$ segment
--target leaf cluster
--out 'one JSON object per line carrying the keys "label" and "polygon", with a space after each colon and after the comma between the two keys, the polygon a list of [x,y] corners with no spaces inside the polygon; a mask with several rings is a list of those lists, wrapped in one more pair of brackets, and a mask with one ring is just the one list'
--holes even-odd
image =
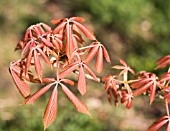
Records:
{"label": "leaf cluster", "polygon": [[[94,34],[87,27],[83,25],[84,19],[80,17],[67,18],[55,19],[50,22],[56,26],[52,28],[48,25],[44,23],[39,23],[28,27],[22,40],[18,44],[15,50],[21,50],[21,59],[11,62],[9,69],[13,80],[18,90],[25,99],[22,104],[32,104],[45,93],[51,89],[52,91],[47,104],[43,117],[44,129],[46,129],[55,119],[57,115],[58,103],[58,88],[61,88],[64,93],[69,99],[79,112],[86,114],[91,117],[92,117],[87,107],[71,90],[76,87],[80,94],[83,95],[86,93],[86,79],[90,79],[103,84],[110,103],[114,102],[117,107],[119,102],[129,109],[133,106],[133,101],[136,96],[142,95],[146,95],[150,96],[150,104],[152,104],[157,96],[164,99],[167,114],[159,119],[152,125],[148,129],[148,131],[154,131],[159,129],[159,128],[170,121],[168,104],[170,103],[170,68],[160,77],[151,72],[141,71],[137,73],[123,60],[119,58],[120,65],[115,65],[111,68],[121,71],[118,75],[114,75],[110,74],[101,78],[97,77],[96,74],[102,72],[104,62],[104,58],[107,62],[111,62],[108,52],[102,43],[98,41]],[[155,69],[164,68],[170,65],[170,55],[166,55],[157,61],[158,65]],[[55,77],[45,77],[42,61],[55,72]],[[28,85],[28,82],[43,84],[43,87],[32,94],[31,89]],[[77,80],[71,80],[66,77],[72,73],[77,74]],[[89,64],[95,57],[95,67],[96,71],[93,71]],[[131,80],[129,76],[133,74],[135,76]],[[166,131],[170,129],[169,123]]]}

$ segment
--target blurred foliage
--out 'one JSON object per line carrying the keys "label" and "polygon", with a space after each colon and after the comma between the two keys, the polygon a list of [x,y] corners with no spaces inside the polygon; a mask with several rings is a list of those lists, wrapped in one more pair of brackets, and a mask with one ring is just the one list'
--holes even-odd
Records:
{"label": "blurred foliage", "polygon": [[[27,1],[23,0],[0,0],[0,46],[1,44],[0,53],[1,51],[0,60],[0,101],[0,131],[36,131],[43,130],[42,118],[45,105],[47,102],[49,93],[46,97],[42,98],[42,102],[37,103],[34,105],[15,107],[21,100],[17,91],[8,72],[9,61],[19,59],[19,53],[14,53],[14,49],[18,41],[23,35],[27,27],[40,22],[44,22],[50,25],[50,20],[56,17],[60,18],[61,17],[80,16],[85,18],[86,22],[84,23],[92,30],[93,30],[99,40],[102,41],[108,50],[112,59],[112,64],[116,63],[118,57],[125,59],[125,61],[137,71],[142,70],[152,71],[156,65],[155,61],[161,57],[170,53],[170,1],[154,0],[107,0],[31,0]],[[106,92],[96,89],[96,84],[89,85],[90,93],[84,97],[91,98],[95,98],[98,100],[105,98],[99,107],[93,112],[94,116],[92,120],[80,113],[77,113],[76,109],[71,105],[65,97],[61,96],[58,110],[58,115],[56,121],[46,131],[92,131],[96,130],[101,131],[110,131],[115,130],[122,131],[142,131],[153,122],[152,118],[156,116],[148,116],[148,107],[146,104],[150,103],[142,99],[136,100],[136,106],[132,109],[127,111],[121,107],[117,109],[113,106],[113,108],[109,105],[104,94]],[[162,111],[160,106],[155,109],[156,115]],[[11,98],[13,103],[6,102],[6,98]],[[159,74],[165,70],[161,70],[157,71],[153,71]],[[142,112],[135,113],[136,108]],[[107,68],[104,73],[111,71]],[[144,127],[141,127],[141,122]],[[131,122],[136,122],[132,124]]]}
{"label": "blurred foliage", "polygon": [[[71,7],[69,8],[65,8],[66,10],[71,12],[75,15],[80,15],[80,16],[84,15],[89,17],[90,21],[94,22],[95,31],[99,39],[104,42],[109,50],[112,57],[113,56],[122,57],[133,67],[138,71],[143,70],[153,71],[153,69],[156,65],[155,61],[161,57],[168,54],[170,51],[170,1],[153,0],[147,1],[149,0],[141,0],[143,1],[135,0],[123,0],[119,1],[115,0],[94,0],[96,1],[89,0],[83,1],[79,0],[75,0],[70,2],[69,0],[65,0],[60,2]],[[113,49],[111,45],[113,45]],[[111,58],[114,59],[114,57]]]}
{"label": "blurred foliage", "polygon": [[[6,112],[2,112],[5,114],[7,112],[13,115],[12,116],[9,120],[8,120],[4,118],[8,118],[4,116],[3,118],[6,120],[1,120],[0,127],[0,131],[22,131],[20,130],[27,131],[43,131],[43,126],[42,119],[43,113],[45,106],[45,104],[35,103],[38,105],[29,105],[18,107],[8,109]],[[91,119],[89,117],[76,112],[75,113],[75,108],[72,107],[71,104],[67,105],[66,110],[64,109],[61,110],[61,105],[58,111],[58,115],[57,118],[54,122],[47,130],[48,131],[55,131],[53,130],[62,131],[92,131],[96,130],[103,131],[102,125],[103,127],[103,125],[97,118]]]}

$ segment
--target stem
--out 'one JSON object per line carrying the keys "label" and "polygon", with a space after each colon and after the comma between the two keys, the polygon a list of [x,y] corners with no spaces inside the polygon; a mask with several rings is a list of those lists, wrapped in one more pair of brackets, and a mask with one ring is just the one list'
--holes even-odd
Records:
{"label": "stem", "polygon": [[126,71],[123,75],[123,79],[125,86],[126,90],[127,88],[128,93],[132,93],[131,89],[128,83],[127,84],[128,78],[128,71]]}
{"label": "stem", "polygon": [[128,72],[126,71],[123,76],[123,80],[126,81],[128,80]]}
{"label": "stem", "polygon": [[[96,81],[91,75],[87,74],[85,74],[85,76],[86,78],[91,80]],[[102,83],[103,83],[101,79],[103,79],[98,77],[97,78],[97,82]],[[73,72],[78,75],[79,75],[79,74],[78,70],[74,70]]]}
{"label": "stem", "polygon": [[166,111],[168,116],[169,116],[169,109],[167,100],[165,100]]}
{"label": "stem", "polygon": [[97,45],[89,45],[91,46],[87,46],[79,48],[79,50],[82,50],[94,47]]}

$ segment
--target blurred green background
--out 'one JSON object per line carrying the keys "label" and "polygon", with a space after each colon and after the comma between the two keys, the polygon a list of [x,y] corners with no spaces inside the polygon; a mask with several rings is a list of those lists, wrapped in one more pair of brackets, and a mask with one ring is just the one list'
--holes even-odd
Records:
{"label": "blurred green background", "polygon": [[[86,19],[85,23],[95,34],[100,41],[105,45],[108,50],[112,60],[112,65],[108,64],[105,64],[105,69],[101,75],[102,76],[111,72],[114,73],[109,67],[118,62],[117,58],[122,58],[132,67],[137,71],[142,70],[152,71],[156,65],[155,61],[161,57],[170,53],[170,1],[154,0],[83,0],[31,0],[27,1],[23,0],[1,0],[0,3],[0,65],[0,131],[43,131],[42,117],[49,95],[48,93],[33,105],[17,106],[24,100],[22,98],[16,89],[8,72],[9,63],[20,58],[19,52],[14,52],[14,48],[23,35],[27,27],[40,22],[44,22],[50,25],[50,20],[54,18],[59,18],[75,16],[80,16]],[[84,98],[77,94],[81,100],[88,105],[89,109],[93,116],[92,120],[89,117],[77,112],[74,107],[61,91],[59,94],[59,104],[57,118],[53,124],[46,130],[49,131],[121,131],[145,131],[149,125],[153,123],[156,118],[164,114],[163,104],[159,103],[158,99],[150,108],[148,98],[144,97],[136,98],[134,101],[134,107],[128,111],[121,105],[116,108],[107,102],[107,97],[102,86],[96,84],[95,82],[87,81],[88,91]],[[37,85],[31,85],[34,89]],[[156,73],[160,74],[162,70]]]}

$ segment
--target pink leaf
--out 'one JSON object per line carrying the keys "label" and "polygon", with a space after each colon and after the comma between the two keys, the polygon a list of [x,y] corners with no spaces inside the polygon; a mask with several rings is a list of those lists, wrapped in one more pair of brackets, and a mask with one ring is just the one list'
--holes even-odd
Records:
{"label": "pink leaf", "polygon": [[51,84],[49,84],[46,86],[42,88],[36,92],[32,95],[25,99],[26,100],[22,103],[24,104],[32,104],[41,96],[48,91],[53,84],[52,82]]}
{"label": "pink leaf", "polygon": [[57,34],[62,30],[65,28],[66,24],[66,22],[63,22],[59,24],[53,31],[53,33]]}
{"label": "pink leaf", "polygon": [[45,62],[49,65],[51,65],[50,61],[46,54],[39,48],[37,48],[38,51],[41,55]]}
{"label": "pink leaf", "polygon": [[29,30],[31,29],[28,28],[25,33],[24,37],[24,41],[26,41],[28,39],[29,35]]}
{"label": "pink leaf", "polygon": [[95,40],[96,39],[92,32],[88,30],[85,26],[75,21],[74,20],[74,24],[85,34],[85,36],[91,40]]}
{"label": "pink leaf", "polygon": [[57,114],[57,102],[58,92],[57,87],[55,87],[52,92],[50,98],[46,107],[43,119],[44,127],[45,130],[55,119]]}
{"label": "pink leaf", "polygon": [[12,76],[14,82],[19,91],[23,97],[28,97],[30,94],[30,88],[28,87],[27,82],[26,84],[23,80],[22,81],[20,77],[19,79],[19,77],[13,70],[11,66],[10,68],[10,72]]}
{"label": "pink leaf", "polygon": [[65,22],[66,18],[58,18],[60,19],[55,19],[51,20],[51,23],[54,24],[61,24],[64,20]]}
{"label": "pink leaf", "polygon": [[34,30],[33,34],[34,33],[38,36],[42,35],[41,34],[41,33],[38,28],[39,25],[34,25],[33,28],[33,32]]}
{"label": "pink leaf", "polygon": [[148,82],[148,79],[139,79],[139,80],[131,84],[131,87],[134,88],[138,88],[142,86],[143,85]]}
{"label": "pink leaf", "polygon": [[[85,42],[82,37],[82,36],[78,31],[73,28],[73,35],[76,41],[77,40],[80,44],[84,44],[82,43]],[[73,27],[75,27],[74,25]]]}
{"label": "pink leaf", "polygon": [[168,72],[164,73],[161,77],[161,81],[163,82],[168,81],[170,81],[170,72]]}
{"label": "pink leaf", "polygon": [[41,82],[42,80],[42,68],[39,57],[38,58],[38,54],[36,50],[34,50],[34,59],[35,69],[39,79],[40,79]]}
{"label": "pink leaf", "polygon": [[96,76],[89,67],[89,66],[85,64],[83,65],[84,67],[88,72],[94,79],[94,80],[98,81],[98,78]]}
{"label": "pink leaf", "polygon": [[156,92],[156,86],[157,85],[153,84],[152,85],[150,88],[151,91],[150,96],[150,106],[154,100]]}
{"label": "pink leaf", "polygon": [[43,28],[42,28],[40,24],[37,26],[37,28],[40,33],[40,34],[44,34],[45,32]]}
{"label": "pink leaf", "polygon": [[98,55],[96,61],[95,65],[96,69],[96,70],[99,74],[102,70],[103,68],[103,52],[101,47],[99,47]]}
{"label": "pink leaf", "polygon": [[21,56],[23,56],[28,50],[32,42],[33,41],[28,41],[30,42],[26,43],[26,45],[22,50]]}
{"label": "pink leaf", "polygon": [[40,23],[47,31],[51,31],[51,27],[44,23]]}
{"label": "pink leaf", "polygon": [[78,99],[75,95],[75,94],[72,93],[66,86],[62,84],[61,87],[62,85],[62,89],[63,91],[74,105],[77,109],[79,112],[89,115],[91,118],[91,115],[89,111],[88,112],[88,107]]}
{"label": "pink leaf", "polygon": [[84,22],[84,19],[81,17],[71,17],[70,19],[74,20],[78,22]]}
{"label": "pink leaf", "polygon": [[42,41],[46,46],[53,47],[52,43],[46,39],[42,37],[41,38]]}
{"label": "pink leaf", "polygon": [[84,95],[86,91],[86,85],[85,74],[82,66],[81,65],[79,71],[78,84],[78,89],[82,96],[83,95]]}
{"label": "pink leaf", "polygon": [[26,61],[25,74],[27,73],[30,66],[31,65],[32,55],[33,50],[30,50],[28,56],[26,57]]}
{"label": "pink leaf", "polygon": [[85,63],[89,63],[94,57],[96,54],[98,50],[98,46],[96,46],[92,48],[87,55],[85,59]]}
{"label": "pink leaf", "polygon": [[126,62],[122,59],[119,59],[120,63],[125,67],[127,67],[127,66]]}
{"label": "pink leaf", "polygon": [[68,56],[68,59],[70,59],[71,54],[74,50],[72,36],[72,32],[71,27],[73,26],[68,23],[66,26],[66,48],[65,48],[67,56]]}
{"label": "pink leaf", "polygon": [[104,56],[107,62],[111,62],[109,55],[107,51],[103,45],[102,47]]}
{"label": "pink leaf", "polygon": [[56,39],[52,39],[52,44],[54,45],[54,49],[55,47],[57,51],[60,51],[61,50],[59,42],[60,41]]}
{"label": "pink leaf", "polygon": [[67,79],[62,79],[63,82],[71,85],[72,86],[74,86],[74,84],[75,86],[74,81]]}
{"label": "pink leaf", "polygon": [[150,82],[146,84],[142,87],[135,90],[133,95],[136,96],[137,96],[145,92],[149,87],[150,86],[153,84]]}
{"label": "pink leaf", "polygon": [[59,78],[61,79],[66,77],[67,76],[72,72],[75,70],[78,65],[78,62],[75,62],[72,66],[66,69],[59,74]]}
{"label": "pink leaf", "polygon": [[159,119],[149,127],[147,131],[156,131],[168,122],[168,119],[167,118],[163,119],[162,118],[161,116],[160,120],[161,119],[160,121]]}
{"label": "pink leaf", "polygon": [[161,58],[157,61],[158,65],[155,69],[164,68],[168,65],[170,65],[170,55],[166,55],[168,56],[165,56]]}

